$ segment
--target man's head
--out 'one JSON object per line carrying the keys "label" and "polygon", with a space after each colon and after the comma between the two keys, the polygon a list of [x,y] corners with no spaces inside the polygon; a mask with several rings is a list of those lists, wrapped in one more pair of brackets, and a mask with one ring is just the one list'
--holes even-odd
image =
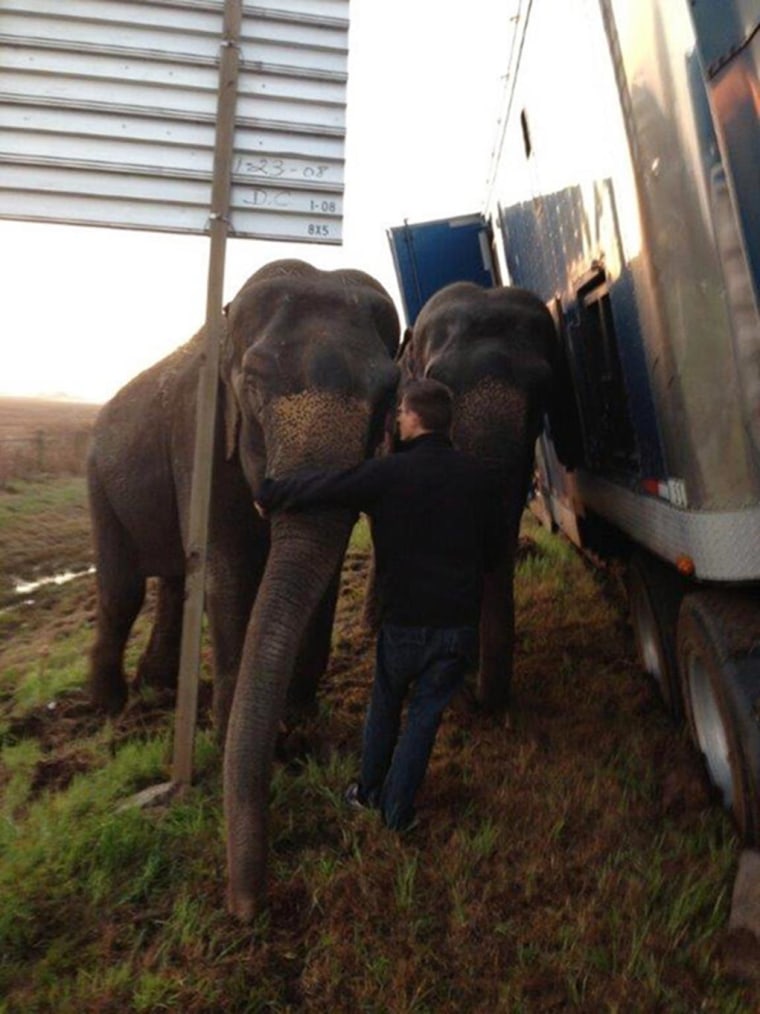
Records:
{"label": "man's head", "polygon": [[448,434],[451,428],[453,395],[449,388],[440,382],[430,379],[412,380],[404,386],[398,413],[399,434],[402,441],[413,439],[421,434],[431,432]]}

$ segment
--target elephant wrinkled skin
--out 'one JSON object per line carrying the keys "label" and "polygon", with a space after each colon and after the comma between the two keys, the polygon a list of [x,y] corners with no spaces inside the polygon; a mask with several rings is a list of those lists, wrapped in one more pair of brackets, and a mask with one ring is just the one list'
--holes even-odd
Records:
{"label": "elephant wrinkled skin", "polygon": [[532,476],[535,446],[550,399],[557,353],[557,338],[553,318],[541,300],[531,292],[511,286],[487,289],[465,282],[448,285],[426,301],[406,342],[400,360],[404,377],[430,377],[446,384],[454,392],[453,444],[489,463],[501,474],[504,485],[504,524],[507,530],[504,554],[495,572],[487,575],[481,613],[481,643],[477,697],[486,708],[497,713],[505,711],[509,703],[514,651],[514,615],[513,578],[520,520]]}
{"label": "elephant wrinkled skin", "polygon": [[[373,453],[392,418],[399,369],[393,362],[400,332],[395,308],[385,289],[369,275],[353,270],[322,272],[297,259],[272,262],[251,276],[228,307],[222,348],[207,557],[206,607],[214,659],[214,718],[220,737],[225,735],[224,798],[228,846],[230,911],[246,920],[264,903],[268,793],[275,736],[288,693],[297,701],[311,700],[326,662],[340,565],[355,517],[345,509],[276,514],[270,525],[258,518],[252,503],[264,475],[279,477],[301,467],[346,467]],[[143,600],[147,576],[158,576],[157,610],[150,641],[138,665],[137,681],[168,686],[176,682],[184,591],[185,555],[195,422],[197,381],[204,340],[203,330],[188,343],[131,381],[103,408],[96,424],[88,474],[97,567],[98,607],[96,640],[92,651],[90,685],[95,704],[112,713],[124,706],[128,690],[123,668],[124,645]]]}

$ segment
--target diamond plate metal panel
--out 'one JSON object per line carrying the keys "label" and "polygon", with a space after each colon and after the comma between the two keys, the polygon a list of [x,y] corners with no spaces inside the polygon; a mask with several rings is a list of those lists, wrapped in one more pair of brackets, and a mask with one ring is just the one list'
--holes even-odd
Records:
{"label": "diamond plate metal panel", "polygon": [[616,525],[638,542],[673,563],[682,555],[691,557],[695,566],[695,577],[701,580],[728,581],[757,581],[760,577],[760,507],[753,503],[741,510],[711,511],[684,509],[653,497],[643,496],[624,487],[580,470],[575,478],[581,499],[585,505]]}
{"label": "diamond plate metal panel", "polygon": [[[0,217],[18,219],[195,233],[206,233],[212,176],[223,0],[59,0],[4,0],[0,12]],[[237,105],[230,235],[339,244],[341,237],[347,67],[348,0],[273,0],[264,7],[244,3]]]}

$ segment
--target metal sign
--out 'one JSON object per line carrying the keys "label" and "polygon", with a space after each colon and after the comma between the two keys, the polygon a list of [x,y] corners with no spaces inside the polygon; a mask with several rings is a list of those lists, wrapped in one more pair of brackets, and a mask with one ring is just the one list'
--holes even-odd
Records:
{"label": "metal sign", "polygon": [[[214,159],[220,42],[225,0],[2,0],[0,7],[0,218],[207,234]],[[236,118],[233,145],[230,236],[302,242],[341,243],[347,67],[348,0],[266,0],[266,6],[243,2]]]}

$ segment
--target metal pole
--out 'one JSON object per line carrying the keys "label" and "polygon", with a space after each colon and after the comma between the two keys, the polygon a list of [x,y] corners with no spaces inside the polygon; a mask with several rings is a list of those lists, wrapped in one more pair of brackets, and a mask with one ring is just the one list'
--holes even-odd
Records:
{"label": "metal pole", "polygon": [[242,0],[225,0],[223,38],[221,45],[217,115],[210,218],[210,241],[204,353],[198,378],[196,427],[186,566],[185,597],[176,709],[172,780],[176,788],[188,786],[191,780],[198,693],[199,668],[206,566],[208,524],[219,368],[220,340],[224,325],[222,310],[225,252],[228,227],[239,59],[239,44],[242,16]]}

